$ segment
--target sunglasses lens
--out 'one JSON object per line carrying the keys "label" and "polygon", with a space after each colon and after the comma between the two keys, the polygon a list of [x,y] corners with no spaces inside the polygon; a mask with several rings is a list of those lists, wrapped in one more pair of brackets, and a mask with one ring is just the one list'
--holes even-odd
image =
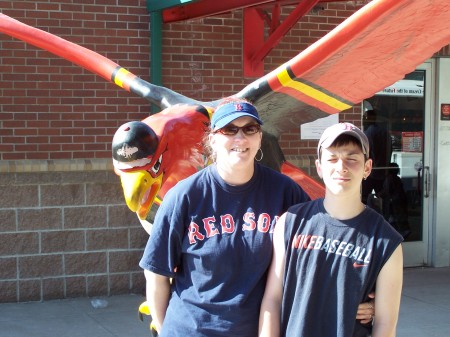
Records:
{"label": "sunglasses lens", "polygon": [[245,126],[242,128],[244,133],[247,135],[251,135],[256,133],[259,132],[260,128],[258,124],[257,126],[256,124],[254,125],[249,125]]}
{"label": "sunglasses lens", "polygon": [[247,125],[242,127],[238,127],[233,125],[229,125],[225,126],[217,131],[215,132],[220,132],[221,134],[229,136],[235,135],[240,131],[238,130],[242,129],[244,134],[248,135],[252,135],[255,134],[260,131],[260,126],[257,124],[253,124],[251,125]]}
{"label": "sunglasses lens", "polygon": [[225,135],[236,135],[239,130],[239,128],[235,126],[229,125],[220,129],[220,132]]}

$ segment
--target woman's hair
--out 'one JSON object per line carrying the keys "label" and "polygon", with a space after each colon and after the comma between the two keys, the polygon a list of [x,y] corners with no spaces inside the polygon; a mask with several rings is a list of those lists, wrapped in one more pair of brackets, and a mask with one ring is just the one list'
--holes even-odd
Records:
{"label": "woman's hair", "polygon": [[208,127],[205,132],[203,136],[203,142],[202,142],[204,150],[204,155],[210,160],[208,161],[215,162],[216,160],[216,155],[213,150],[210,144],[209,137],[209,136],[212,132],[211,127]]}

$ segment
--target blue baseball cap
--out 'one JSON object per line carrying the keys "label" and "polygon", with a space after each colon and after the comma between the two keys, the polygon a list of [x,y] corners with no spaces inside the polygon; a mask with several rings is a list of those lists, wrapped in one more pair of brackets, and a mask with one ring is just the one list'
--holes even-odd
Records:
{"label": "blue baseball cap", "polygon": [[232,103],[227,103],[218,107],[213,114],[211,121],[211,129],[214,131],[219,129],[225,126],[230,123],[234,120],[240,117],[247,116],[254,118],[261,126],[263,123],[259,117],[258,113],[256,109],[252,104],[244,102],[230,102]]}

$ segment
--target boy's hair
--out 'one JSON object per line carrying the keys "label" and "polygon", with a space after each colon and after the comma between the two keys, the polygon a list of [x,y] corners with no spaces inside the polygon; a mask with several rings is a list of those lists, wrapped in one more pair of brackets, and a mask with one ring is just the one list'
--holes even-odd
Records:
{"label": "boy's hair", "polygon": [[[363,152],[362,146],[360,142],[354,137],[350,135],[346,134],[341,134],[343,135],[338,136],[334,141],[329,147],[337,147],[344,146],[350,144],[354,144]],[[319,160],[321,159],[322,151],[322,146],[319,150]],[[366,161],[368,159],[368,155],[364,155]]]}

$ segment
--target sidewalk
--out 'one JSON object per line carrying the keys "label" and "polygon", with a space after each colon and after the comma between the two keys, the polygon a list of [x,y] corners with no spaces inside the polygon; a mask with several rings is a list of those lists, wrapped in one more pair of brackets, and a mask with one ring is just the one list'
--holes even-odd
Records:
{"label": "sidewalk", "polygon": [[37,302],[6,304],[0,304],[0,337],[110,337],[114,336],[133,337],[149,337],[148,323],[142,323],[138,318],[137,310],[144,297],[135,295],[121,295],[101,298],[107,301],[107,307],[97,309],[93,307],[89,298],[82,298],[63,300],[55,300],[43,302]]}
{"label": "sidewalk", "polygon": [[[85,298],[40,302],[0,304],[0,337],[140,337],[149,337],[147,320],[144,324],[138,320],[137,309],[144,297],[136,295],[120,295],[101,299],[107,301],[107,307],[97,309],[92,306],[91,299]],[[403,293],[397,337],[435,337],[450,336],[450,268],[414,268],[405,270]]]}
{"label": "sidewalk", "polygon": [[405,269],[400,315],[397,332],[397,337],[437,337],[450,336],[450,268],[413,268],[409,269]]}

